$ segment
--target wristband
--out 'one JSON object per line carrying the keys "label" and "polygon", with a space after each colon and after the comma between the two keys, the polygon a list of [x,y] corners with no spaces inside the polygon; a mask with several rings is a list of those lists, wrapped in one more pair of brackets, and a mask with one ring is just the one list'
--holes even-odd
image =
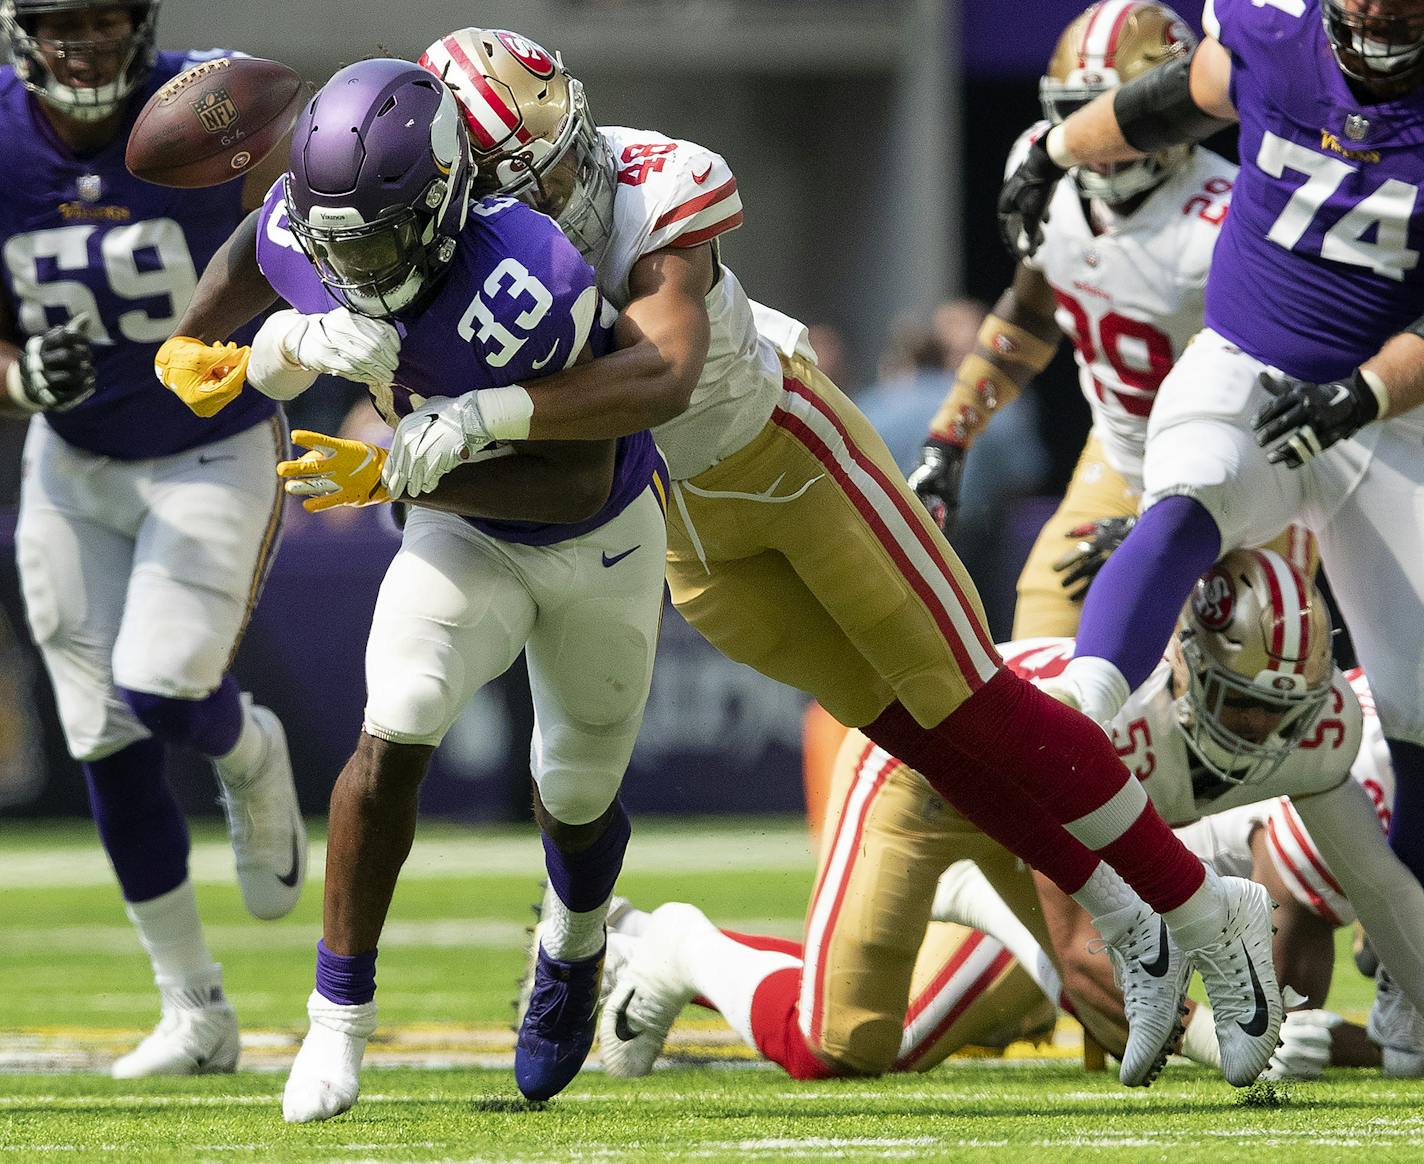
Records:
{"label": "wristband", "polygon": [[1377,402],[1378,408],[1376,420],[1383,419],[1389,414],[1391,401],[1388,389],[1379,375],[1370,369],[1360,368],[1360,379],[1370,388]]}
{"label": "wristband", "polygon": [[11,402],[27,414],[33,414],[41,411],[41,406],[28,396],[25,391],[21,363],[27,356],[23,347],[17,358],[9,367],[6,374],[6,391]]}
{"label": "wristband", "polygon": [[528,440],[534,405],[529,393],[522,386],[515,384],[503,387],[482,389],[476,393],[476,406],[486,432],[492,440],[501,441]]}
{"label": "wristband", "polygon": [[1050,159],[1062,169],[1067,170],[1079,164],[1079,159],[1068,147],[1066,143],[1066,132],[1064,124],[1060,123],[1051,127],[1044,139],[1044,148]]}

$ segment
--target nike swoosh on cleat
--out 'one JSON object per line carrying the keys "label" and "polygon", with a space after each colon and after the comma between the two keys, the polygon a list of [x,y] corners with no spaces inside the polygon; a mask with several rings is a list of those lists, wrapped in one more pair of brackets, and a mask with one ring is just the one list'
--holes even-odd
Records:
{"label": "nike swoosh on cleat", "polygon": [[605,568],[613,566],[636,551],[637,549],[641,548],[641,543],[630,549],[610,557],[606,552],[602,552],[602,564]]}
{"label": "nike swoosh on cleat", "polygon": [[545,357],[541,360],[531,360],[531,368],[535,370],[541,369],[549,363],[554,357],[560,345],[560,340],[556,339],[554,344]]}
{"label": "nike swoosh on cleat", "polygon": [[1139,958],[1139,963],[1144,971],[1151,976],[1158,978],[1162,977],[1168,972],[1170,960],[1169,940],[1166,923],[1159,918],[1160,931],[1158,955],[1151,963]]}
{"label": "nike swoosh on cleat", "polygon": [[297,833],[293,831],[292,838],[292,864],[289,873],[285,875],[276,875],[279,882],[289,887],[295,887],[298,880],[300,864],[300,845]]}
{"label": "nike swoosh on cleat", "polygon": [[620,1041],[629,1042],[637,1039],[642,1032],[635,1030],[629,1025],[626,1012],[627,1008],[627,1002],[616,1011],[614,1028],[616,1036]]}
{"label": "nike swoosh on cleat", "polygon": [[1267,1000],[1243,940],[1241,943],[1243,951],[1247,958],[1247,965],[1254,996],[1255,1010],[1249,1022],[1238,1022],[1238,1026],[1250,1037],[1258,1037],[1264,1034],[1268,1027],[1269,1016]]}

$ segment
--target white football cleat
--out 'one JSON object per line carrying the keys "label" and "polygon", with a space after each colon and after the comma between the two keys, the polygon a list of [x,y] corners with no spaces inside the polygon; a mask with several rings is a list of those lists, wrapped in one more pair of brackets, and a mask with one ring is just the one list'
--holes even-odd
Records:
{"label": "white football cleat", "polygon": [[219,976],[211,984],[185,989],[163,987],[161,1018],[155,1029],[132,1051],[118,1059],[111,1067],[111,1076],[117,1079],[132,1079],[165,1075],[188,1075],[235,1072],[240,1052],[239,1032],[234,1011],[223,995]]}
{"label": "white football cleat", "polygon": [[652,912],[648,925],[619,972],[606,1000],[599,1020],[600,1054],[606,1072],[617,1077],[640,1077],[649,1074],[679,1013],[697,993],[681,957],[687,938],[718,931],[698,908],[684,903],[667,903]]}
{"label": "white football cleat", "polygon": [[1129,1033],[1120,1066],[1120,1081],[1127,1086],[1150,1086],[1165,1065],[1167,1057],[1184,1031],[1185,997],[1193,966],[1173,941],[1162,918],[1143,903],[1139,902],[1093,920],[1113,964],[1114,978],[1122,991]]}
{"label": "white football cleat", "polygon": [[1264,886],[1242,878],[1226,877],[1218,879],[1225,909],[1225,922],[1213,941],[1185,951],[1200,974],[1212,1007],[1220,1049],[1223,1075],[1233,1086],[1248,1087],[1266,1069],[1276,1049],[1285,1011],[1272,960],[1272,902]]}
{"label": "white football cleat", "polygon": [[359,1074],[366,1043],[376,1028],[376,1005],[374,1001],[354,1006],[333,1003],[314,990],[308,999],[309,1029],[291,1069],[283,1094],[283,1118],[288,1123],[302,1123],[327,1119],[351,1109],[359,1095]]}
{"label": "white football cleat", "polygon": [[1376,974],[1376,996],[1369,1015],[1366,1032],[1371,1041],[1381,1048],[1383,1073],[1387,1076],[1404,1077],[1424,1077],[1424,1020],[1401,989],[1393,981],[1384,967],[1380,966]]}
{"label": "white football cleat", "polygon": [[295,907],[303,887],[307,864],[307,836],[299,808],[285,733],[279,719],[269,708],[253,705],[249,712],[263,734],[265,747],[261,760],[241,779],[219,773],[223,788],[222,800],[235,859],[238,882],[248,911],[262,920],[282,918]]}

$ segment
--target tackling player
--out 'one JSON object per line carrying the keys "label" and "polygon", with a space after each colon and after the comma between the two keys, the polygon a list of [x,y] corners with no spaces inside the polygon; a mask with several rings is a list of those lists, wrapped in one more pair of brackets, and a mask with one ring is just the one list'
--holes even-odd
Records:
{"label": "tackling player", "polygon": [[[1120,1015],[1098,960],[1078,957],[1079,941],[1048,942],[1069,904],[1060,897],[1044,920],[1030,879],[1011,858],[954,815],[917,775],[854,732],[842,750],[836,781],[838,817],[825,834],[804,946],[718,932],[695,907],[675,903],[653,912],[618,972],[676,1008],[700,993],[757,1049],[800,1079],[929,1068],[966,1042],[1008,1038],[1041,1023],[1029,977],[1056,1003],[1059,973],[1038,952],[1056,947],[1070,956],[1063,973],[1075,1011],[1106,1044],[1121,1052]],[[1361,716],[1351,686],[1330,662],[1329,619],[1320,596],[1296,569],[1270,551],[1236,551],[1199,581],[1166,656],[1110,724],[1115,745],[1167,820],[1179,825],[1245,804],[1270,820],[1288,794],[1291,838],[1279,842],[1281,853],[1319,863],[1311,872],[1332,887],[1331,907],[1342,912],[1347,899],[1417,987],[1424,983],[1418,936],[1424,929],[1424,889],[1388,850],[1366,781],[1350,780],[1352,764],[1374,760],[1361,752]],[[1055,676],[1072,655],[1071,639],[1034,639],[1005,646],[1006,664],[1035,680]],[[945,883],[932,913],[926,897],[949,863],[973,860],[1011,911],[1005,915]],[[1286,960],[1282,978],[1318,1007],[1325,991],[1317,968]],[[955,916],[1003,939],[1005,946],[957,927],[925,927],[929,918]],[[1214,1051],[1209,1029],[1190,1032],[1189,1050],[1208,1062]],[[800,991],[799,1017],[782,1001],[789,983]],[[606,1017],[600,1030],[605,1047],[616,1044],[615,1023]],[[888,1060],[876,1050],[893,1034],[896,1054]],[[1249,856],[1229,863],[1232,873],[1251,871]],[[608,1069],[627,1075],[625,1060],[614,1056]],[[905,979],[911,980],[909,1011],[903,1005]],[[799,1049],[803,1037],[816,1051],[810,1058]],[[1218,843],[1199,847],[1220,858]],[[1327,941],[1325,972],[1334,960]]]}
{"label": "tackling player", "polygon": [[[1181,144],[1140,160],[1098,167],[1078,166],[1056,189],[1041,246],[1023,260],[980,331],[976,349],[959,367],[954,387],[936,417],[910,483],[948,534],[954,522],[965,455],[994,413],[1013,401],[1030,378],[1044,371],[1065,334],[1073,344],[1080,385],[1092,415],[1092,428],[1061,504],[1041,530],[1020,576],[1012,638],[1074,634],[1089,576],[1137,516],[1148,420],[1157,389],[1202,323],[1203,290],[1214,247],[1229,207],[1236,166],[1206,150]],[[1039,88],[1046,120],[1021,137],[1009,159],[1011,173],[1037,136],[1097,95],[1191,52],[1197,40],[1171,8],[1142,0],[1101,0],[1074,19],[1062,33]],[[1275,548],[1306,568],[1308,534],[1293,527]],[[1069,536],[1085,539],[1076,551],[1066,551]]]}
{"label": "tackling player", "polygon": [[281,529],[281,496],[265,468],[288,448],[282,421],[271,401],[254,396],[219,420],[198,420],[152,380],[153,355],[192,297],[197,274],[244,213],[259,204],[272,175],[255,169],[244,181],[178,193],[143,183],[123,168],[124,144],[138,110],[165,82],[194,65],[227,57],[227,52],[158,52],[154,39],[159,0],[2,0],[0,24],[12,64],[0,69],[0,113],[7,160],[0,178],[0,232],[4,258],[0,302],[0,369],[6,414],[30,417],[15,543],[29,626],[49,672],[68,749],[82,765],[94,818],[159,989],[162,1016],[154,1032],[112,1067],[116,1077],[232,1071],[239,1057],[238,1026],[201,928],[189,875],[187,825],[164,776],[165,745],[190,747],[211,758],[220,781],[244,902],[260,918],[279,918],[294,908],[305,876],[306,846],[283,729],[274,714],[242,697],[228,668],[260,592]]}
{"label": "tackling player", "polygon": [[[1379,707],[1399,786],[1390,842],[1416,874],[1424,874],[1424,621],[1417,570],[1424,557],[1424,477],[1419,452],[1424,424],[1424,272],[1419,265],[1424,239],[1424,157],[1418,149],[1424,117],[1424,1],[1408,0],[1215,0],[1203,13],[1208,36],[1193,54],[1094,100],[1036,143],[1001,193],[1000,216],[1007,242],[1021,253],[1032,252],[1055,184],[1067,167],[1119,161],[1202,138],[1231,121],[1240,121],[1243,165],[1207,286],[1205,328],[1162,386],[1152,417],[1145,462],[1144,514],[1087,596],[1075,659],[1062,678],[1061,693],[1099,719],[1108,719],[1151,667],[1191,581],[1224,550],[1269,536],[1294,517],[1303,516],[1319,537],[1323,560]],[[1414,1007],[1395,1010],[1401,1046],[1418,1045],[1424,1032],[1424,994],[1409,993]]]}
{"label": "tackling player", "polygon": [[[466,110],[481,181],[553,215],[594,266],[604,295],[619,309],[622,350],[521,389],[469,394],[444,406],[450,440],[437,455],[503,438],[603,439],[653,424],[673,479],[667,579],[679,612],[724,654],[814,695],[830,713],[916,764],[938,791],[982,828],[1078,897],[1096,918],[1116,914],[1107,936],[1126,951],[1159,932],[1158,909],[1180,947],[1198,952],[1222,1025],[1225,1073],[1235,1084],[1249,1083],[1267,1063],[1282,1014],[1268,955],[1269,907],[1263,891],[1240,881],[1219,882],[1172,835],[1102,736],[1003,667],[987,635],[973,586],[869,424],[816,366],[801,324],[751,303],[719,255],[719,237],[743,221],[736,179],[715,152],[650,131],[595,127],[581,87],[555,58],[525,38],[500,30],[464,29],[434,43],[421,61],[451,84]],[[1133,995],[1131,1071],[1147,1072],[1174,1035],[1183,981],[1159,982],[1129,957],[1126,973],[1152,985]],[[608,1002],[623,1038],[604,1046],[604,1060],[651,1061],[674,1014],[632,986]]]}
{"label": "tackling player", "polygon": [[[360,1060],[375,1026],[376,947],[416,822],[418,789],[431,755],[469,698],[526,651],[536,719],[532,753],[536,808],[556,903],[514,1062],[517,1084],[530,1099],[548,1099],[577,1074],[591,1044],[604,947],[604,918],[631,829],[617,794],[648,694],[662,600],[666,469],[646,431],[606,441],[517,443],[423,471],[418,482],[393,491],[414,505],[377,600],[366,655],[368,697],[360,742],[332,792],[323,923],[308,1032],[283,1092],[283,1116],[292,1123],[329,1118],[351,1107],[358,1097]],[[290,170],[204,275],[201,303],[171,342],[168,375],[208,407],[239,399],[242,377],[194,378],[226,329],[282,296],[292,307],[272,314],[252,342],[245,380],[266,395],[290,400],[339,363],[371,388],[378,408],[394,427],[390,460],[409,459],[442,437],[444,392],[496,385],[572,364],[607,345],[593,273],[549,219],[508,198],[470,201],[471,167],[463,119],[447,87],[413,63],[372,58],[339,71],[307,106],[294,129]],[[381,480],[387,451],[357,442],[298,433],[314,451],[277,469],[311,509],[390,500]],[[237,258],[255,255],[259,272],[236,282]]]}

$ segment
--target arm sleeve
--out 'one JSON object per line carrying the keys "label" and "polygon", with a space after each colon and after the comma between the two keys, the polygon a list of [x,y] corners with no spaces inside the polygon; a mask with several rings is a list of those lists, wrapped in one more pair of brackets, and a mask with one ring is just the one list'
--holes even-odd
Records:
{"label": "arm sleeve", "polygon": [[1294,803],[1369,935],[1381,960],[1416,1008],[1424,1012],[1424,887],[1393,853],[1380,832],[1374,810],[1362,788],[1352,779],[1332,791],[1301,798]]}

